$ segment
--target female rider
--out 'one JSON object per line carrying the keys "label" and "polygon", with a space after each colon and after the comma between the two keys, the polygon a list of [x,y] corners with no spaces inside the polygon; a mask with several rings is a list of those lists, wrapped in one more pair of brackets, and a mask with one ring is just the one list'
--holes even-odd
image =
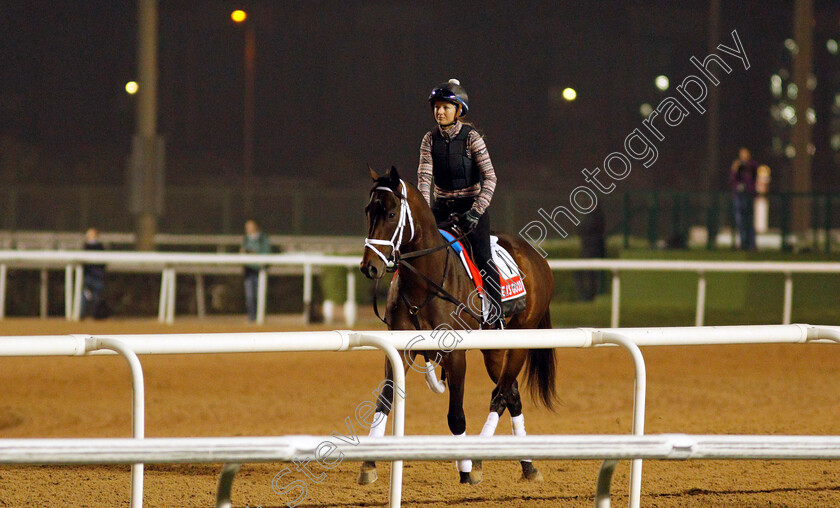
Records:
{"label": "female rider", "polygon": [[426,133],[421,142],[418,172],[418,188],[430,206],[438,223],[445,222],[453,213],[459,216],[458,224],[465,232],[473,250],[473,259],[482,275],[485,305],[485,320],[489,328],[501,328],[503,323],[498,273],[491,258],[489,217],[487,212],[497,181],[493,166],[483,138],[471,125],[459,119],[469,112],[468,95],[457,79],[452,79],[434,88],[428,98],[437,127]]}

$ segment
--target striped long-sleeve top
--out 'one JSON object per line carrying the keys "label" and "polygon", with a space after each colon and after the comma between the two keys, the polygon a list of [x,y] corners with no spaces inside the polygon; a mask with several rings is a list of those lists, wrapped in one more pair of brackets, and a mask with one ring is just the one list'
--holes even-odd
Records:
{"label": "striped long-sleeve top", "polygon": [[[483,214],[490,203],[496,186],[497,180],[493,166],[484,140],[474,128],[469,134],[466,144],[467,156],[473,160],[480,172],[480,182],[472,186],[452,191],[439,188],[436,184],[434,188],[434,197],[448,199],[453,198],[476,197],[472,206],[479,214]],[[433,162],[431,153],[432,131],[428,131],[423,138],[420,147],[420,157],[418,171],[418,188],[427,202],[432,203]],[[439,127],[441,135],[451,139],[458,135],[463,124],[459,121],[446,129]]]}

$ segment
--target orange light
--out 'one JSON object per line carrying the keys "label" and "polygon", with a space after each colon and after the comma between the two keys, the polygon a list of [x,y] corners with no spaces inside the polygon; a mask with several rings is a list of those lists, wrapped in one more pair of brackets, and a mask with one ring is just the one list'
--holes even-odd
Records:
{"label": "orange light", "polygon": [[247,15],[245,11],[241,10],[236,10],[231,13],[231,18],[234,22],[239,23],[243,22],[247,19]]}

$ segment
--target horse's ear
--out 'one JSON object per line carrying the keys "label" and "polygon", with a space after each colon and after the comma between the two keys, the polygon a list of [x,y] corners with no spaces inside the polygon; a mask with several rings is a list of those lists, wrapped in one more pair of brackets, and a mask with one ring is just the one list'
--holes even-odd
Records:
{"label": "horse's ear", "polygon": [[398,182],[400,180],[400,176],[399,175],[396,167],[392,165],[390,170],[389,171],[388,176],[390,180],[394,182]]}
{"label": "horse's ear", "polygon": [[380,177],[372,167],[368,163],[368,168],[370,177],[371,177],[374,182],[378,180]]}

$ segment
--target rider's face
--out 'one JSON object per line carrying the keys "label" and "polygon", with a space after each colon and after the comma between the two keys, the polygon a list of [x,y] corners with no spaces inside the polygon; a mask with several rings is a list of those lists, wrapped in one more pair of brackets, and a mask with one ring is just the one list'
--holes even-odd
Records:
{"label": "rider's face", "polygon": [[433,108],[435,119],[439,125],[446,126],[455,122],[456,115],[458,110],[454,104],[444,101],[435,101]]}

